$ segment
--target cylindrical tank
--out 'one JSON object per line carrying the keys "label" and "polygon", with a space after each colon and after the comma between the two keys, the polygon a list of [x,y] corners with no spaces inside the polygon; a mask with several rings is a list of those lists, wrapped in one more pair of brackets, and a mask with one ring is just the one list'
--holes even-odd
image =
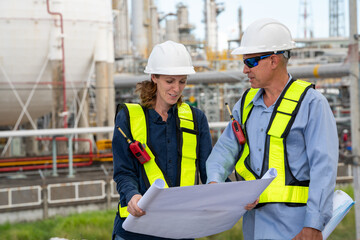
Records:
{"label": "cylindrical tank", "polygon": [[181,3],[177,5],[177,17],[179,27],[186,26],[189,24],[188,19],[189,19],[188,8],[183,4]]}
{"label": "cylindrical tank", "polygon": [[[113,62],[113,46],[107,46],[112,40],[112,13],[111,0],[12,0],[10,1],[0,1],[0,87],[1,91],[0,98],[0,126],[13,125],[18,120],[20,115],[24,115],[21,122],[27,122],[29,118],[35,119],[50,112],[52,108],[53,89],[61,87],[52,83],[52,70],[50,62],[65,59],[66,99],[68,104],[73,101],[78,89],[84,87],[91,70],[92,62],[98,59],[108,62]],[[63,20],[63,35],[61,31],[61,15]],[[47,7],[52,12],[57,14],[49,14]],[[61,43],[62,37],[64,41],[64,49]],[[99,39],[103,41],[98,43]]]}
{"label": "cylindrical tank", "polygon": [[166,19],[166,37],[165,35],[166,40],[171,40],[177,42],[179,41],[179,34],[177,22],[176,18],[168,17],[170,18]]}
{"label": "cylindrical tank", "polygon": [[217,18],[216,8],[216,4],[215,0],[206,0],[204,1],[205,5],[205,33],[206,45],[209,51],[217,51],[218,46],[217,37],[217,23],[216,16]]}
{"label": "cylindrical tank", "polygon": [[133,45],[133,54],[138,56],[141,57],[147,57],[148,52],[147,49],[148,42],[147,41],[147,30],[144,24],[147,19],[147,11],[145,11],[145,6],[147,6],[148,1],[146,0],[132,0],[132,5],[131,30],[131,37]]}
{"label": "cylindrical tank", "polygon": [[130,25],[128,13],[128,9],[127,0],[122,0],[114,2],[117,3],[117,4],[113,10],[114,16],[114,29],[115,51],[115,55],[116,57],[120,57],[124,55],[127,55],[131,53],[130,48]]}

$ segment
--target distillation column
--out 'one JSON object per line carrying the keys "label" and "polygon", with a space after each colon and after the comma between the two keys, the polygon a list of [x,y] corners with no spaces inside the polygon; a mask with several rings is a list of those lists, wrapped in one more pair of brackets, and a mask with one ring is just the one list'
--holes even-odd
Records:
{"label": "distillation column", "polygon": [[[96,84],[96,121],[98,127],[109,126],[113,126],[113,123],[115,115],[115,108],[114,77],[114,54],[113,25],[107,21],[99,26],[99,31],[96,45],[95,54],[95,62]],[[111,139],[111,134],[105,133],[97,134],[97,140],[104,139]]]}

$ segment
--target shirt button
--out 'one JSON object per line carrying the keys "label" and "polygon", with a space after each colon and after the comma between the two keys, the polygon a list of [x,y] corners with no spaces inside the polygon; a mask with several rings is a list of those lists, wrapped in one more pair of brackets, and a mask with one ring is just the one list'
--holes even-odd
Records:
{"label": "shirt button", "polygon": [[167,142],[170,143],[170,139],[168,139]]}
{"label": "shirt button", "polygon": [[171,161],[173,160],[169,159],[169,163],[173,162]]}
{"label": "shirt button", "polygon": [[258,169],[257,167],[257,171],[260,171],[259,167]]}
{"label": "shirt button", "polygon": [[261,128],[260,131],[263,132],[263,128]]}
{"label": "shirt button", "polygon": [[257,150],[261,152],[261,148],[260,148]]}

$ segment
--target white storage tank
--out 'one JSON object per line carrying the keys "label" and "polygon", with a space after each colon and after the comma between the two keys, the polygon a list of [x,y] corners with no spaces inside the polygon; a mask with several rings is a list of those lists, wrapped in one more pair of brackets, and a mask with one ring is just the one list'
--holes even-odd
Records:
{"label": "white storage tank", "polygon": [[[111,0],[0,0],[0,7],[0,126],[13,125],[18,121],[27,122],[29,118],[35,119],[52,111],[53,88],[63,87],[53,84],[51,61],[56,60],[62,61],[64,58],[65,70],[66,88],[64,92],[65,98],[68,104],[73,101],[77,91],[84,87],[89,76],[94,61],[113,62],[114,58],[113,48],[112,5]],[[62,37],[64,41],[64,48],[62,48]],[[61,24],[63,28],[63,35],[61,31]],[[61,15],[63,20],[61,23]]]}

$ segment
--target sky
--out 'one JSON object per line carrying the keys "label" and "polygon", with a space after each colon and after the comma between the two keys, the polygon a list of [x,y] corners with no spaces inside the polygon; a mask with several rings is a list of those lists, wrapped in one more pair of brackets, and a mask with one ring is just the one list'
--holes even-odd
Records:
{"label": "sky", "polygon": [[[238,8],[242,7],[242,26],[244,31],[248,25],[257,19],[267,17],[276,19],[288,26],[292,34],[293,38],[302,38],[304,35],[304,10],[306,4],[308,17],[307,20],[307,29],[312,29],[314,38],[329,37],[329,0],[216,0],[217,3],[223,3],[225,10],[217,16],[218,26],[219,49],[227,49],[227,40],[237,38],[239,34],[238,23]],[[171,12],[176,13],[176,4],[181,2],[188,6],[189,12],[189,23],[193,24],[197,27],[193,32],[197,38],[203,40],[205,35],[205,29],[203,21],[204,17],[203,11],[204,7],[204,0],[154,0],[159,12],[167,13]],[[343,2],[342,12],[344,36],[348,37],[348,29],[349,15],[348,4],[349,0],[338,0]],[[359,7],[360,1],[357,0],[358,18],[359,20]]]}

